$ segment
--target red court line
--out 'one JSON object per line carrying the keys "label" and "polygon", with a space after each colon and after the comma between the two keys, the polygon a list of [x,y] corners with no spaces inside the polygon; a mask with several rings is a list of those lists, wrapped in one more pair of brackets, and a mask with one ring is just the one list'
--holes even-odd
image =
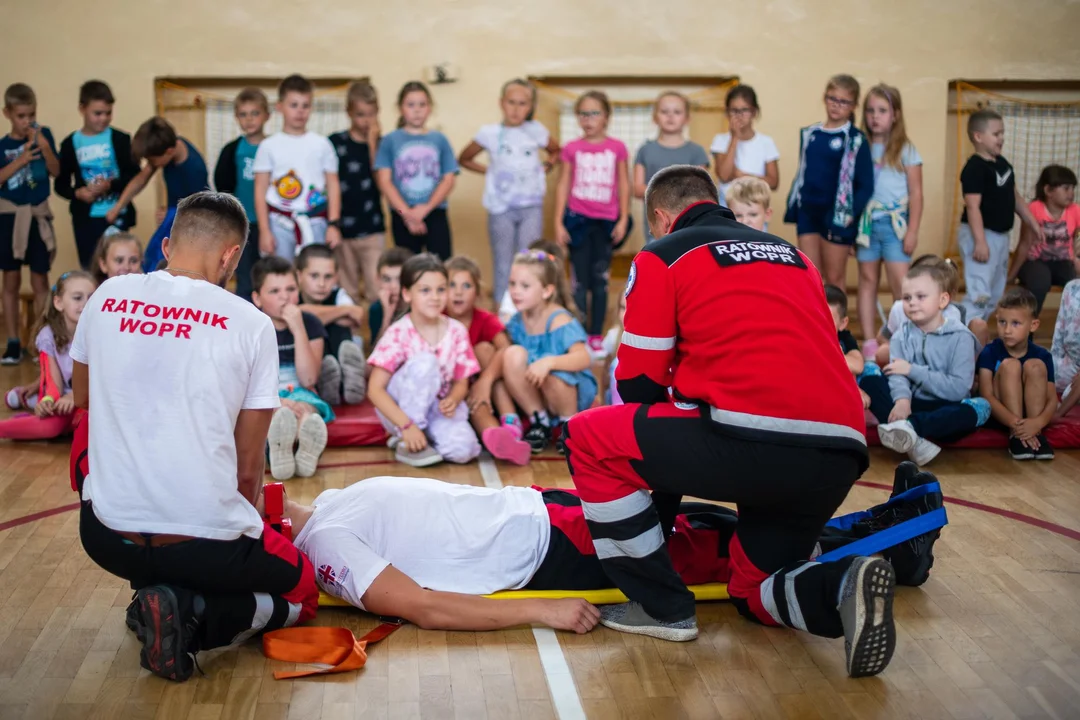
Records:
{"label": "red court line", "polygon": [[[1073,540],[1080,541],[1080,531],[1075,530],[1058,524],[1013,511],[959,498],[944,496],[946,503],[966,507],[1013,520],[1055,533]],[[0,523],[0,532],[18,526],[51,516],[78,509],[79,503],[72,504],[58,507]],[[393,460],[373,460],[371,461],[353,461],[319,464],[318,469],[387,465],[398,464]],[[860,480],[855,483],[861,486],[888,491],[892,491],[892,486],[884,484]],[[532,461],[554,462],[565,461],[565,458],[557,456],[532,457]]]}

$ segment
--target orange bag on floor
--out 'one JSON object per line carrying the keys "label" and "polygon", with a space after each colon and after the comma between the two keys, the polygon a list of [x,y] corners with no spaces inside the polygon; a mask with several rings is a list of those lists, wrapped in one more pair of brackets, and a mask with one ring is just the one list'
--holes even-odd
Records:
{"label": "orange bag on floor", "polygon": [[363,667],[367,658],[366,647],[384,639],[401,626],[397,623],[384,623],[357,640],[352,632],[346,628],[336,627],[308,627],[286,628],[266,633],[263,637],[263,651],[267,658],[288,662],[326,664],[331,668],[274,672],[275,679],[289,679],[356,670]]}

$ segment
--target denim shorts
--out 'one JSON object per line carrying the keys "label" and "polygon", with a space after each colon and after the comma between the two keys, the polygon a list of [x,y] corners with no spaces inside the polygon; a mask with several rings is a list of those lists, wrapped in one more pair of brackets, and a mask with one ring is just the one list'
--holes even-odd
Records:
{"label": "denim shorts", "polygon": [[903,249],[903,241],[896,235],[891,218],[887,215],[873,219],[871,230],[869,247],[858,246],[856,255],[858,262],[875,262],[882,260],[888,263],[911,263],[911,256],[905,253]]}
{"label": "denim shorts", "polygon": [[838,237],[833,234],[831,222],[833,211],[832,206],[806,206],[800,205],[797,209],[796,221],[797,235],[818,234],[829,243],[839,245],[852,245],[855,241],[855,236],[845,237]]}

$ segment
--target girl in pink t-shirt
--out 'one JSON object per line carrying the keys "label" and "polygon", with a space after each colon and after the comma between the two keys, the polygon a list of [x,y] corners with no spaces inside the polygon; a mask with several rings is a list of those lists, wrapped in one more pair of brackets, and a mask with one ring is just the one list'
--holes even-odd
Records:
{"label": "girl in pink t-shirt", "polygon": [[1043,169],[1036,185],[1036,199],[1030,203],[1029,208],[1037,223],[1042,227],[1045,240],[1040,242],[1026,226],[1022,230],[1020,242],[1014,255],[1008,281],[1019,276],[1021,284],[1035,294],[1040,312],[1045,298],[1052,286],[1063,286],[1077,277],[1079,270],[1075,246],[1080,226],[1080,207],[1074,202],[1077,177],[1069,168],[1058,165],[1049,165]]}
{"label": "girl in pink t-shirt", "polygon": [[368,396],[391,437],[389,445],[396,450],[397,461],[416,467],[425,467],[443,461],[466,463],[477,457],[482,449],[470,424],[468,407],[464,401],[468,393],[470,377],[479,372],[480,367],[470,344],[468,331],[463,324],[443,314],[447,303],[448,274],[441,262],[433,254],[425,253],[410,258],[402,267],[400,306],[409,310],[388,328],[378,341],[368,362],[372,370],[369,382]]}
{"label": "girl in pink t-shirt", "polygon": [[[607,307],[608,277],[613,250],[624,243],[632,224],[629,213],[630,191],[627,149],[623,142],[605,135],[612,110],[607,95],[598,91],[588,91],[576,101],[575,110],[584,136],[564,146],[561,153],[562,162],[556,193],[556,240],[564,246],[568,245],[575,278],[575,303],[587,317],[586,330],[589,336],[589,350],[595,354],[602,353],[602,333]],[[589,294],[592,298],[591,312],[587,312]]]}

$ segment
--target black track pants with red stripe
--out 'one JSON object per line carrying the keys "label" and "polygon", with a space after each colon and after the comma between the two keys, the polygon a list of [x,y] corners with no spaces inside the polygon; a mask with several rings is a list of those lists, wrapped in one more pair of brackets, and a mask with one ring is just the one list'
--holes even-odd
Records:
{"label": "black track pants with red stripe", "polygon": [[[243,537],[228,541],[197,539],[159,547],[138,546],[102,524],[93,511],[92,503],[84,501],[81,508],[80,537],[87,555],[106,571],[130,581],[133,589],[162,584],[188,589],[204,597],[205,607],[197,633],[198,650],[206,650],[241,642],[258,633],[277,629],[312,619],[316,613],[319,595],[311,562],[289,540],[265,524],[260,538]],[[76,434],[72,452],[72,483],[80,491],[88,470],[86,447],[87,433]]]}
{"label": "black track pants with red stripe", "polygon": [[581,498],[586,522],[605,573],[630,599],[639,602],[652,617],[673,622],[695,615],[694,600],[673,566],[649,491],[736,503],[739,513],[736,532],[729,545],[730,578],[728,592],[742,614],[763,624],[788,626],[831,638],[843,633],[836,605],[841,582],[850,560],[822,563],[808,561],[826,522],[831,518],[861,473],[860,457],[845,451],[784,445],[740,439],[722,433],[696,409],[685,410],[668,403],[653,405],[630,404],[592,409],[574,416],[565,426],[568,467]]}

